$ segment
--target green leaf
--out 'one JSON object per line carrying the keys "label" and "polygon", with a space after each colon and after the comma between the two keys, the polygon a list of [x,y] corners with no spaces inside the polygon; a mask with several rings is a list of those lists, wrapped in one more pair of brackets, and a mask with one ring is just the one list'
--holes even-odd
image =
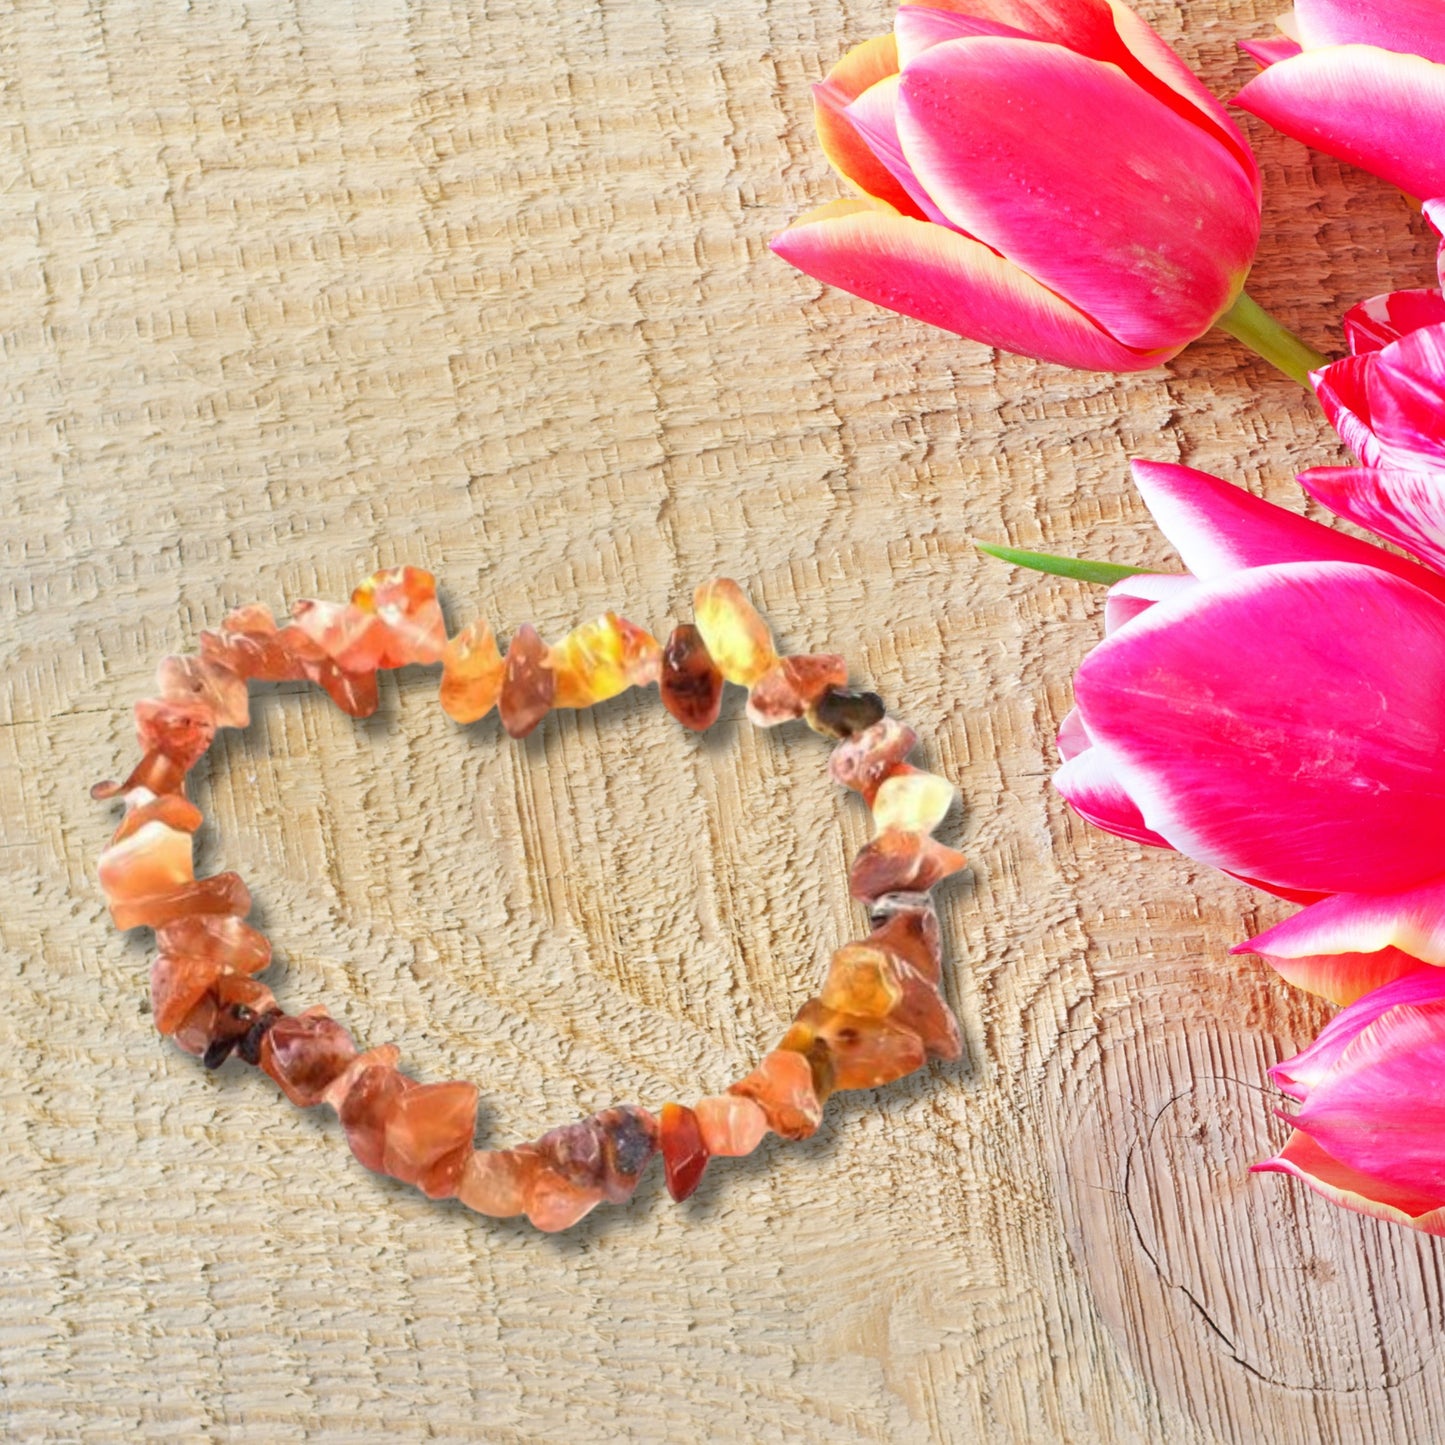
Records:
{"label": "green leaf", "polygon": [[1147,573],[1150,569],[1026,551],[992,543],[974,542],[978,550],[1001,560],[1037,571],[1100,585],[1111,585],[1127,577]]}

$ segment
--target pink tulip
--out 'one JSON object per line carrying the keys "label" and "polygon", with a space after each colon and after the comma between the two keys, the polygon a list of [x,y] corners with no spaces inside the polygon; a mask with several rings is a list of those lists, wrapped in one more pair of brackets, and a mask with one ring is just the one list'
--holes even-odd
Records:
{"label": "pink tulip", "polygon": [[1296,1129],[1280,1154],[1255,1168],[1292,1174],[1323,1195],[1346,1207],[1445,1237],[1445,969],[1425,967],[1374,991],[1342,1010],[1303,1053],[1270,1071],[1277,1084],[1301,1106],[1291,1120]]}
{"label": "pink tulip", "polygon": [[1294,11],[1281,22],[1285,38],[1244,46],[1267,68],[1241,91],[1236,103],[1291,137],[1378,175],[1413,197],[1445,195],[1445,7],[1436,0],[1296,0]]}
{"label": "pink tulip", "polygon": [[[1402,470],[1445,470],[1445,294],[1435,289],[1397,291],[1362,302],[1345,315],[1344,328],[1352,355],[1313,372],[1311,379],[1330,422],[1366,468]],[[1305,485],[1336,511],[1358,520],[1341,496],[1324,495],[1307,479]],[[1445,201],[1431,201],[1425,209],[1438,226],[1445,225]],[[1353,487],[1349,472],[1308,474],[1317,485],[1332,476]],[[1383,473],[1374,485],[1390,489],[1396,485]],[[1445,288],[1445,244],[1441,247],[1439,267]],[[1437,478],[1436,487],[1445,487],[1445,478]]]}
{"label": "pink tulip", "polygon": [[1260,1168],[1288,1172],[1345,1207],[1445,1235],[1445,792],[1445,475],[1414,474],[1413,509],[1402,513],[1403,484],[1376,496],[1375,530],[1410,547],[1428,566],[1324,527],[1206,474],[1170,464],[1135,463],[1135,483],[1189,571],[1128,577],[1109,590],[1104,639],[1078,669],[1075,708],[1061,726],[1058,788],[1089,821],[1136,841],[1174,848],[1308,906],[1235,950],[1261,954],[1292,982],[1347,1006],[1308,1050],[1273,1073],[1300,1106],[1290,1142]]}
{"label": "pink tulip", "polygon": [[893,32],[852,49],[815,90],[818,135],[835,170],[861,194],[815,209],[772,240],[773,250],[806,273],[875,303],[994,346],[1082,368],[1128,372],[1156,365],[1205,332],[1239,302],[1260,229],[1259,172],[1243,138],[1217,102],[1155,33],[1118,0],[952,0],[900,8]]}
{"label": "pink tulip", "polygon": [[1101,827],[1137,841],[1169,846],[1310,907],[1242,947],[1265,955],[1288,979],[1343,1003],[1427,963],[1445,966],[1445,571],[1445,501],[1421,496],[1408,520],[1393,516],[1393,541],[1409,535],[1428,566],[1319,525],[1201,472],[1163,463],[1135,463],[1135,481],[1157,522],[1182,555],[1188,575],[1132,577],[1110,589],[1104,641],[1084,660],[1076,680],[1076,708],[1061,728],[1058,788],[1077,811]]}

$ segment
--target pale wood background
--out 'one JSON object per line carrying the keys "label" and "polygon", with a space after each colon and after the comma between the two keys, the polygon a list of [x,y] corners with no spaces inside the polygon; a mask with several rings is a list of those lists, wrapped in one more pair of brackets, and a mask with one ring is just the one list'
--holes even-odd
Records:
{"label": "pale wood background", "polygon": [[[491,0],[406,6],[381,0],[99,5],[74,1],[0,15],[0,381],[4,397],[0,714],[0,1429],[8,1438],[59,1440],[703,1440],[1427,1441],[1445,1439],[1442,1244],[1338,1212],[1285,1181],[1244,1172],[1279,1137],[1265,1068],[1309,1039],[1325,1015],[1227,948],[1281,908],[1221,879],[1082,827],[1047,786],[1072,666],[1101,631],[1098,595],[979,560],[973,535],[1136,561],[1170,561],[1123,478],[1130,455],[1186,459],[1298,506],[1291,471],[1339,456],[1310,400],[1218,337],[1136,379],[1073,375],[952,339],[821,289],[770,256],[765,238],[802,208],[838,193],[811,136],[809,86],[847,46],[890,23],[883,0]],[[430,1203],[355,1166],[337,1132],[237,1065],[211,1076],[154,1036],[145,1011],[146,942],[110,930],[92,874],[113,819],[85,791],[131,755],[129,710],[164,651],[186,649],[235,602],[340,595],[373,566],[410,560],[439,574],[455,626],[484,608],[504,632],[531,618],[552,634],[610,605],[662,627],[709,573],[741,578],[794,647],[836,647],[917,726],[968,802],[945,835],[971,852],[975,872],[945,900],[967,1061],[832,1107],[817,1139],[715,1170],[688,1206],[673,1207],[654,1172],[634,1203],[556,1239]],[[551,720],[525,745],[447,723],[420,673],[384,685],[381,715],[358,727],[315,696],[271,695],[200,776],[206,866],[240,868],[278,945],[283,1002],[325,1001],[367,1041],[397,1040],[422,1076],[477,1078],[489,1137],[512,1141],[613,1101],[655,1102],[724,1085],[778,1034],[828,950],[860,928],[843,876],[866,819],[827,783],[815,738],[730,726],[695,742],[645,697]],[[1255,292],[1322,346],[1343,302],[1432,275],[1424,228],[1384,189],[1251,124],[1271,192]],[[1222,94],[1248,77],[1233,38],[1264,31],[1280,0],[1142,6]]]}

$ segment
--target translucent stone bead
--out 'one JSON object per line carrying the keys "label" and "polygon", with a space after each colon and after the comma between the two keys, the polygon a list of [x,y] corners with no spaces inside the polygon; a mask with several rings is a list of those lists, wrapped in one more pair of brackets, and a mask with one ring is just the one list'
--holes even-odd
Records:
{"label": "translucent stone bead", "polygon": [[850,871],[850,889],[852,896],[866,903],[886,893],[902,891],[925,892],[967,865],[963,855],[939,843],[929,835],[890,829],[879,834],[859,852]]}
{"label": "translucent stone bead", "polygon": [[754,1101],[761,1108],[771,1131],[785,1138],[796,1140],[808,1137],[816,1131],[822,1116],[822,1103],[815,1089],[813,1072],[808,1060],[800,1053],[789,1050],[776,1050],[766,1055],[755,1070],[742,1080],[730,1086],[729,1092]]}
{"label": "translucent stone bead", "polygon": [[549,1168],[541,1167],[530,1180],[526,1198],[526,1214],[533,1226],[545,1232],[559,1232],[572,1226],[603,1201],[600,1190],[576,1184]]}
{"label": "translucent stone bead", "polygon": [[588,1119],[553,1130],[514,1152],[537,1159],[537,1171],[524,1188],[524,1208],[530,1221],[538,1228],[550,1232],[569,1227],[602,1201],[620,1203],[631,1197],[644,1168],[658,1147],[658,1124],[647,1111],[629,1105],[606,1110]]}
{"label": "translucent stone bead", "polygon": [[646,686],[658,679],[662,649],[654,637],[638,627],[610,612],[574,629],[550,649],[549,659],[555,677],[554,708],[581,708],[605,701],[633,686]]}
{"label": "translucent stone bead", "polygon": [[293,627],[279,629],[269,610],[258,603],[232,611],[223,621],[219,632],[202,632],[200,640],[202,658],[228,668],[244,678],[266,681],[300,680],[306,676],[306,663],[326,656],[318,646]]}
{"label": "translucent stone bead", "polygon": [[377,616],[354,605],[307,599],[293,604],[292,615],[295,628],[316,644],[343,673],[366,673],[375,671],[383,662],[391,645],[388,629]]}
{"label": "translucent stone bead", "polygon": [[157,945],[162,953],[214,963],[221,970],[250,975],[263,971],[271,962],[272,948],[265,936],[236,916],[199,915],[179,918],[157,929]]}
{"label": "translucent stone bead", "polygon": [[202,1056],[209,1047],[218,1009],[217,1002],[207,990],[198,1000],[175,1030],[173,1037],[176,1044],[185,1052],[193,1056]]}
{"label": "translucent stone bead", "polygon": [[820,1043],[828,1058],[831,1085],[836,1091],[876,1087],[903,1077],[921,1067],[926,1060],[925,1047],[916,1034],[888,1019],[845,1013],[829,1007],[818,999],[803,1006],[779,1048],[796,1051],[800,1056],[817,1054]]}
{"label": "translucent stone bead", "polygon": [[945,817],[960,794],[950,781],[936,775],[911,769],[903,769],[884,779],[876,790],[872,804],[873,821],[879,832],[891,829],[924,833],[931,832]]}
{"label": "translucent stone bead", "polygon": [[529,735],[551,708],[555,691],[555,675],[551,669],[547,649],[534,627],[526,623],[512,638],[506,655],[503,681],[498,702],[499,714],[504,728],[514,739]]}
{"label": "translucent stone bead", "polygon": [[215,985],[215,991],[220,1002],[227,1005],[243,1005],[254,1013],[274,1006],[274,996],[265,984],[250,976],[236,973],[222,972]]}
{"label": "translucent stone bead", "polygon": [[440,688],[440,701],[444,711],[458,723],[468,724],[486,715],[498,701],[502,688],[505,666],[491,627],[484,619],[469,624],[446,644],[442,654],[443,672]]}
{"label": "translucent stone bead", "polygon": [[158,668],[157,683],[162,698],[169,701],[198,703],[210,709],[218,727],[245,728],[249,722],[248,690],[245,679],[228,666],[202,656],[172,656],[164,657]]}
{"label": "translucent stone bead", "polygon": [[216,715],[209,703],[194,701],[187,702],[162,699],[144,699],[135,704],[134,713],[138,739],[144,752],[162,754],[183,771],[189,771],[209,747],[216,729]]}
{"label": "translucent stone bead", "polygon": [[477,1150],[467,1158],[455,1194],[465,1206],[481,1214],[499,1218],[511,1217],[525,1212],[528,1189],[540,1166],[535,1159],[512,1151]]}
{"label": "translucent stone bead", "polygon": [[400,1056],[399,1049],[393,1043],[374,1047],[356,1055],[346,1067],[322,1092],[322,1101],[340,1114],[344,1102],[353,1087],[371,1069],[386,1068],[394,1071]]}
{"label": "translucent stone bead", "polygon": [[712,1157],[739,1157],[751,1154],[768,1131],[768,1121],[762,1109],[753,1100],[735,1095],[707,1096],[695,1104],[694,1108],[705,1149]]}
{"label": "translucent stone bead", "polygon": [[318,661],[306,663],[305,670],[307,678],[321,687],[338,707],[348,715],[357,718],[369,717],[376,711],[379,700],[376,671],[353,672],[342,669],[332,659],[324,657]]}
{"label": "translucent stone bead", "polygon": [[902,957],[925,980],[936,985],[941,978],[942,948],[938,916],[927,893],[890,893],[875,899],[870,906],[870,915],[874,928],[867,942]]}
{"label": "translucent stone bead", "polygon": [[899,963],[884,950],[857,943],[847,945],[835,952],[819,996],[824,1005],[834,1010],[872,1017],[883,1017],[901,1002],[904,990],[899,974]]}
{"label": "translucent stone bead", "polygon": [[367,1069],[352,1083],[341,1103],[338,1114],[354,1156],[367,1168],[377,1172],[383,1172],[386,1129],[391,1112],[401,1096],[418,1086],[416,1082],[390,1065],[382,1064]]}
{"label": "translucent stone bead", "polygon": [[376,572],[353,591],[350,603],[362,612],[375,615],[384,625],[389,635],[387,648],[380,665],[384,667],[398,667],[409,663],[432,664],[440,660],[446,641],[444,618],[437,599],[435,579],[432,574],[410,565]]}
{"label": "translucent stone bead", "polygon": [[599,1188],[604,1170],[603,1143],[600,1131],[592,1118],[553,1128],[536,1140],[522,1147],[537,1155],[545,1166],[576,1185]]}
{"label": "translucent stone bead", "polygon": [[750,688],[773,667],[777,659],[771,631],[761,616],[748,601],[736,582],[726,578],[712,580],[699,586],[694,593],[695,622],[710,656],[726,681]]}
{"label": "translucent stone bead", "polygon": [[829,762],[829,774],[837,784],[860,793],[871,806],[879,786],[901,765],[917,743],[917,737],[912,729],[894,719],[886,719],[834,747]]}
{"label": "translucent stone bead", "polygon": [[186,779],[186,769],[158,750],[147,753],[128,777],[122,782],[107,781],[95,784],[90,790],[92,798],[102,800],[142,790],[157,796],[179,795],[183,793]]}
{"label": "translucent stone bead", "polygon": [[662,1108],[659,1119],[660,1146],[666,1174],[666,1187],[674,1201],[681,1202],[693,1193],[701,1182],[709,1160],[709,1156],[696,1113],[691,1109],[675,1103],[667,1103]]}
{"label": "translucent stone bead", "polygon": [[464,1080],[426,1085],[419,1084],[396,1097],[386,1121],[383,1166],[388,1175],[419,1186],[430,1198],[449,1197],[455,1193],[464,1167],[472,1151],[478,1104],[478,1089]]}
{"label": "translucent stone bead", "polygon": [[233,915],[243,917],[251,910],[251,897],[239,875],[228,872],[180,885],[167,891],[125,901],[111,901],[110,908],[115,926],[123,931],[138,926],[160,927],[177,919],[200,915]]}
{"label": "translucent stone bead", "polygon": [[153,1022],[160,1033],[166,1036],[174,1034],[219,976],[222,968],[212,960],[163,955],[153,962],[150,973],[150,1001]]}
{"label": "translucent stone bead", "polygon": [[809,726],[817,733],[834,739],[847,739],[876,725],[884,719],[887,712],[882,698],[874,692],[850,690],[839,686],[829,688],[810,704],[805,714]]}
{"label": "translucent stone bead", "polygon": [[827,1008],[859,1017],[886,1018],[918,1037],[928,1055],[953,1060],[961,1051],[961,1040],[954,1016],[931,979],[914,969],[904,958],[872,942],[849,944],[835,954],[818,1000]]}
{"label": "translucent stone bead", "polygon": [[202,825],[203,818],[199,810],[181,795],[170,793],[157,796],[148,789],[141,787],[131,790],[126,797],[126,812],[112,839],[112,846],[131,836],[149,823],[159,823],[169,828],[192,834]]}
{"label": "translucent stone bead", "polygon": [[673,630],[662,653],[659,678],[659,693],[666,710],[688,729],[702,732],[715,722],[720,711],[723,682],[722,674],[715,665],[697,628],[690,624],[681,624]]}
{"label": "translucent stone bead", "polygon": [[642,1172],[658,1145],[658,1125],[647,1111],[627,1105],[606,1110],[582,1121],[554,1129],[523,1148],[537,1154],[545,1166],[576,1186],[600,1191],[599,1197],[618,1204],[630,1197]]}
{"label": "translucent stone bead", "polygon": [[192,833],[156,820],[145,823],[107,848],[98,859],[99,883],[114,915],[118,907],[172,892],[193,880]]}
{"label": "translucent stone bead", "polygon": [[636,1106],[616,1106],[594,1115],[593,1119],[602,1132],[605,1162],[604,1189],[609,1202],[620,1203],[631,1197],[644,1170],[659,1146],[659,1127],[657,1121],[648,1111]]}
{"label": "translucent stone bead", "polygon": [[280,1018],[267,1033],[260,1051],[259,1065],[281,1088],[291,1102],[300,1107],[310,1107],[322,1102],[325,1090],[356,1056],[358,1051],[349,1034],[340,1024],[323,1014],[309,1012],[300,1016]]}
{"label": "translucent stone bead", "polygon": [[206,1068],[218,1068],[244,1040],[257,1020],[259,1009],[274,1009],[274,1000],[267,988],[251,979],[240,976],[223,976],[201,996],[174,1032],[175,1043],[186,1052],[201,1057]]}
{"label": "translucent stone bead", "polygon": [[752,685],[746,708],[748,719],[756,726],[767,727],[802,718],[812,702],[826,690],[842,684],[847,681],[847,663],[841,656],[829,654],[789,656],[781,660]]}

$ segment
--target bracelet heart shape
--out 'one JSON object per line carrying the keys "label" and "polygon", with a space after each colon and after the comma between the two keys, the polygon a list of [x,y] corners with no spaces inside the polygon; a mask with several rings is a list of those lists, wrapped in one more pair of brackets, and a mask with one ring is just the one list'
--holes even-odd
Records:
{"label": "bracelet heart shape", "polygon": [[[240,608],[202,637],[199,654],[162,660],[156,696],[135,704],[142,760],[124,782],[97,784],[95,798],[123,797],[126,815],[99,861],[99,880],[117,928],[154,928],[158,950],[150,975],[152,1014],[158,1030],[213,1069],[234,1055],[263,1069],[298,1107],[327,1104],[338,1113],[354,1155],[366,1166],[498,1218],[523,1214],[540,1230],[564,1230],[600,1203],[629,1200],[653,1154],[662,1153],[668,1190],[680,1202],[696,1189],[711,1158],[748,1155],[769,1131],[794,1141],[815,1133],[830,1093],[883,1085],[961,1049],[957,1022],[939,992],[942,953],[931,888],[964,866],[964,858],[931,837],[957,795],[952,783],[907,764],[916,734],[887,715],[877,695],[848,689],[846,663],[836,655],[778,656],[770,630],[733,581],[718,578],[695,590],[695,623],[676,626],[665,643],[611,613],[578,627],[549,648],[530,625],[518,629],[503,656],[489,624],[478,620],[449,640],[431,574],[406,566],[376,573],[346,603],[300,601],[283,627],[259,604]],[[248,726],[250,681],[311,680],[352,716],[368,716],[377,706],[377,672],[415,663],[442,665],[440,704],[457,722],[470,723],[495,709],[510,736],[526,736],[551,709],[590,707],[632,687],[656,685],[666,709],[690,730],[706,729],[719,715],[724,682],[748,688],[747,717],[764,727],[800,719],[835,744],[828,767],[834,781],[864,796],[877,831],[851,865],[850,893],[869,908],[871,933],[834,953],[819,993],[802,1007],[778,1046],[745,1078],[690,1105],[666,1102],[655,1115],[637,1106],[616,1106],[509,1150],[474,1148],[479,1090],[468,1082],[421,1083],[400,1071],[394,1044],[363,1050],[322,1007],[289,1016],[256,976],[270,964],[271,944],[245,921],[252,898],[238,874],[194,877],[191,839],[203,817],[186,795],[186,777],[220,728]]]}

